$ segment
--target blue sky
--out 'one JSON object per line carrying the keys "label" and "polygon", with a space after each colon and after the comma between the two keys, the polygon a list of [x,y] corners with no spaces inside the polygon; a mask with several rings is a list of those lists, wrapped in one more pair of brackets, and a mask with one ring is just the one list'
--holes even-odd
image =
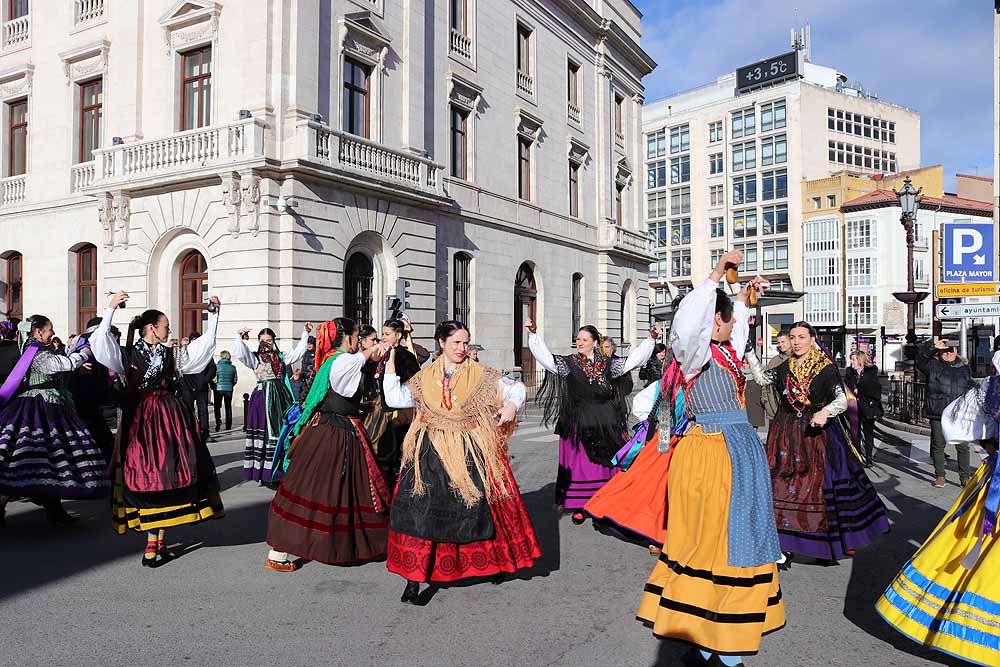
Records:
{"label": "blue sky", "polygon": [[953,174],[959,172],[993,176],[993,5],[985,0],[716,0],[632,0],[643,13],[643,47],[659,65],[645,81],[647,102],[707,83],[743,65],[789,50],[789,28],[809,22],[812,30],[811,61],[834,67],[883,99],[921,112],[921,152],[923,165],[943,163],[946,175],[945,189],[954,187]]}

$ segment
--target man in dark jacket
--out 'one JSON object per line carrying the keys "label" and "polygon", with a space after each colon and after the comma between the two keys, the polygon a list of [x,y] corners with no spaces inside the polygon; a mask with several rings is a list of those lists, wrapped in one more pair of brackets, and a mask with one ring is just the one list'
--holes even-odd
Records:
{"label": "man in dark jacket", "polygon": [[[197,416],[199,428],[204,442],[208,442],[210,435],[209,413],[208,408],[210,386],[216,375],[218,369],[213,359],[200,373],[184,375],[182,385],[182,393],[187,394],[184,399],[193,403]],[[188,338],[192,342],[201,336],[199,332],[192,332]]]}
{"label": "man in dark jacket", "polygon": [[[967,391],[973,384],[970,367],[965,361],[959,358],[957,348],[952,342],[941,339],[936,344],[929,341],[919,348],[916,363],[917,368],[926,376],[926,411],[931,424],[931,444],[930,448],[936,477],[933,486],[941,488],[945,485],[945,442],[941,425],[941,417],[948,405]],[[970,443],[966,442],[956,442],[960,483],[964,485],[971,477],[970,464]]]}
{"label": "man in dark jacket", "polygon": [[[104,415],[105,408],[114,405],[112,379],[108,368],[91,359],[80,368],[77,372],[70,374],[69,389],[73,397],[77,413],[88,429],[107,461],[110,461],[114,444],[114,437]],[[100,324],[103,318],[95,317],[88,321],[85,331],[79,336],[76,342],[78,346],[89,344],[90,337]]]}

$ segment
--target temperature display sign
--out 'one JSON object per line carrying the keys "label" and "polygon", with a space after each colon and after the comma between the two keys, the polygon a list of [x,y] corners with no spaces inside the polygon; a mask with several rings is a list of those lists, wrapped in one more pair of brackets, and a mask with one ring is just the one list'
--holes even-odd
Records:
{"label": "temperature display sign", "polygon": [[794,51],[782,55],[763,60],[753,64],[739,68],[736,73],[737,79],[737,93],[763,85],[798,76],[798,53]]}

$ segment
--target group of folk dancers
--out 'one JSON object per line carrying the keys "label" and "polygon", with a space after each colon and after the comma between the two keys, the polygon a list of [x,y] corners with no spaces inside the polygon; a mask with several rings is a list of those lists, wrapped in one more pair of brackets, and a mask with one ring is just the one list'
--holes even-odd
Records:
{"label": "group of folk dancers", "polygon": [[[658,327],[625,358],[604,355],[598,330],[586,325],[577,334],[575,355],[553,355],[529,320],[529,349],[547,374],[538,398],[560,438],[556,499],[578,525],[589,517],[649,546],[659,556],[642,594],[636,616],[659,636],[687,640],[709,664],[737,665],[758,651],[762,636],[786,625],[778,573],[799,556],[826,564],[851,555],[890,529],[886,511],[867,475],[843,418],[848,402],[839,374],[806,322],[792,325],[792,357],[772,370],[763,370],[746,347],[749,331],[748,295],[766,286],[754,278],[734,297],[721,288],[726,269],[743,263],[741,251],[725,254],[709,278],[685,297],[676,311],[663,376],[633,398],[631,411],[640,424],[629,434],[626,377],[653,355]],[[297,347],[286,356],[277,349],[273,330],[262,329],[253,352],[243,329],[235,342],[235,357],[254,371],[259,382],[248,407],[245,476],[276,488],[268,518],[266,567],[291,572],[308,560],[343,565],[385,559],[388,569],[407,579],[401,601],[416,602],[421,582],[448,582],[475,576],[494,580],[531,565],[542,553],[508,461],[507,443],[525,403],[526,387],[468,356],[469,332],[462,322],[445,321],[434,332],[440,354],[425,366],[401,344],[402,324],[390,320],[380,333],[341,317],[314,328],[307,324]],[[206,330],[179,359],[166,344],[171,330],[166,315],[150,309],[133,319],[124,347],[112,334],[112,317],[129,295],[115,294],[104,317],[68,355],[51,351],[52,323],[38,315],[21,328],[28,339],[0,390],[0,496],[32,498],[44,506],[55,523],[66,514],[59,501],[111,494],[113,523],[119,534],[131,529],[148,535],[142,566],[156,568],[173,558],[165,544],[164,529],[224,516],[214,464],[191,410],[174,391],[178,377],[200,372],[213,358],[221,303],[212,297]],[[994,551],[1000,484],[995,447],[950,511],[876,604],[887,622],[920,643],[982,665],[1000,664],[1000,598],[989,568],[1000,556]],[[98,443],[65,391],[67,378],[83,366],[98,364],[123,381],[122,418],[113,443]],[[954,403],[944,415],[945,432],[952,439],[995,441],[1000,410],[1000,374]],[[782,400],[764,445],[745,415],[745,389],[748,379],[773,387]],[[284,380],[287,365],[303,359],[308,338],[315,334],[313,377],[302,405],[294,406]],[[10,352],[12,326],[0,327],[0,359]]]}

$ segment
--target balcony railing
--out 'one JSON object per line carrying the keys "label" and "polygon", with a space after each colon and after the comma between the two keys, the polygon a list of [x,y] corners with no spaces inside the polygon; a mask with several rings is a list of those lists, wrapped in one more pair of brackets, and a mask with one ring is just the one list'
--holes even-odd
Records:
{"label": "balcony railing", "polygon": [[230,124],[206,127],[182,132],[163,138],[118,145],[94,151],[96,166],[96,178],[92,184],[98,186],[166,175],[184,175],[199,169],[247,161],[263,157],[265,127],[261,119],[250,118]]}
{"label": "balcony railing", "polygon": [[606,224],[602,226],[601,237],[601,246],[606,249],[613,249],[649,257],[651,262],[653,257],[653,241],[646,234],[617,225]]}
{"label": "balcony railing", "polygon": [[96,175],[95,161],[91,161],[74,165],[71,169],[71,181],[73,193],[79,193],[93,185]]}
{"label": "balcony railing", "polygon": [[6,178],[0,180],[0,206],[8,206],[15,205],[25,200],[26,196],[26,175],[19,175]]}
{"label": "balcony railing", "polygon": [[80,26],[99,21],[104,18],[105,12],[105,0],[75,0],[75,25]]}
{"label": "balcony railing", "polygon": [[3,22],[3,50],[16,49],[29,44],[30,36],[30,22],[29,15],[25,15],[20,17]]}
{"label": "balcony railing", "polygon": [[459,55],[467,59],[471,60],[472,48],[472,40],[469,36],[454,28],[451,28],[450,51]]}
{"label": "balcony railing", "polygon": [[534,95],[534,86],[533,77],[528,74],[518,70],[517,75],[517,89],[521,92],[528,95]]}
{"label": "balcony railing", "polygon": [[302,121],[299,126],[302,153],[306,159],[314,160],[332,168],[394,186],[401,185],[431,195],[444,196],[442,175],[444,167],[426,158],[385,146],[374,141],[354,135],[311,121]]}
{"label": "balcony railing", "polygon": [[581,110],[579,106],[572,101],[567,101],[567,111],[569,119],[577,123],[581,123]]}

